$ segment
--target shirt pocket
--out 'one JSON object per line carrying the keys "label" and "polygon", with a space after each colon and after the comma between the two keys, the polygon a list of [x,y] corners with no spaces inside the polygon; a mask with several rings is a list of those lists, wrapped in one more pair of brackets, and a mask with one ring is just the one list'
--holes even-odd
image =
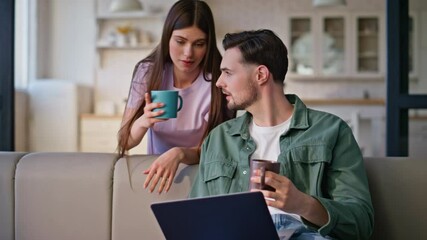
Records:
{"label": "shirt pocket", "polygon": [[229,193],[232,182],[233,177],[235,173],[237,166],[237,162],[223,161],[217,161],[206,164],[204,170],[204,181],[207,186],[210,195],[216,195]]}
{"label": "shirt pocket", "polygon": [[296,147],[290,150],[290,158],[291,162],[289,166],[289,174],[290,178],[294,184],[299,190],[311,195],[322,196],[322,180],[325,173],[325,169],[329,164],[331,160],[332,156],[332,152],[326,144],[320,144],[318,145],[305,145]]}

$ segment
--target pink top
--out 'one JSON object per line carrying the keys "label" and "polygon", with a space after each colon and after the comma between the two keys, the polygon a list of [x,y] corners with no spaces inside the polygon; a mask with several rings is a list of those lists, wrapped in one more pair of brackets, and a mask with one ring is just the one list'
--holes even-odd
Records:
{"label": "pink top", "polygon": [[[184,101],[182,108],[178,113],[176,119],[169,119],[164,122],[156,123],[148,132],[148,154],[161,154],[173,147],[194,147],[198,145],[206,128],[209,115],[210,102],[211,98],[211,82],[205,81],[202,71],[192,85],[184,89],[178,89],[173,86],[173,65],[169,63],[165,65],[161,90],[177,90]],[[147,64],[141,64],[138,69],[132,82],[129,94],[128,102],[126,107],[130,109],[138,108],[144,98],[147,87],[145,76],[147,69]]]}

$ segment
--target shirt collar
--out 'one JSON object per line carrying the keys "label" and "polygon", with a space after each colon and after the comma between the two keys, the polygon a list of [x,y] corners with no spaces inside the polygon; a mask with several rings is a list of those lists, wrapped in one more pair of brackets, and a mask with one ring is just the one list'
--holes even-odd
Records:
{"label": "shirt collar", "polygon": [[[298,96],[293,94],[284,94],[290,103],[294,105],[294,110],[292,119],[290,125],[290,129],[305,129],[309,127],[308,114],[308,109],[306,106]],[[243,115],[231,121],[229,130],[228,131],[230,135],[241,135],[243,139],[249,139],[249,124],[252,119],[252,115],[248,112],[245,112]]]}

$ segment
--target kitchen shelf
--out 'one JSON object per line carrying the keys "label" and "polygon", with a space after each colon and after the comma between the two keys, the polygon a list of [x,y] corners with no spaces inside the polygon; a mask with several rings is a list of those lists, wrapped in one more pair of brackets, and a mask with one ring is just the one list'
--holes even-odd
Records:
{"label": "kitchen shelf", "polygon": [[151,13],[144,11],[133,11],[131,12],[127,12],[109,13],[105,13],[97,16],[98,21],[99,20],[114,19],[128,19],[151,18],[163,18],[166,16],[162,13]]}
{"label": "kitchen shelf", "polygon": [[122,50],[150,50],[154,49],[156,45],[154,44],[142,44],[135,46],[125,45],[127,46],[120,46],[110,45],[98,44],[96,47],[101,50],[113,49]]}

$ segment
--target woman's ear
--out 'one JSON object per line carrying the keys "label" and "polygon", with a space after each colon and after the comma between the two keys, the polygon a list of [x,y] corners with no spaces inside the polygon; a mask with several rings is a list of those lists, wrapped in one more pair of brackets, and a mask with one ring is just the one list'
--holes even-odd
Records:
{"label": "woman's ear", "polygon": [[270,77],[270,73],[268,68],[264,65],[259,65],[256,69],[256,80],[259,85],[263,85],[264,84],[268,81]]}

